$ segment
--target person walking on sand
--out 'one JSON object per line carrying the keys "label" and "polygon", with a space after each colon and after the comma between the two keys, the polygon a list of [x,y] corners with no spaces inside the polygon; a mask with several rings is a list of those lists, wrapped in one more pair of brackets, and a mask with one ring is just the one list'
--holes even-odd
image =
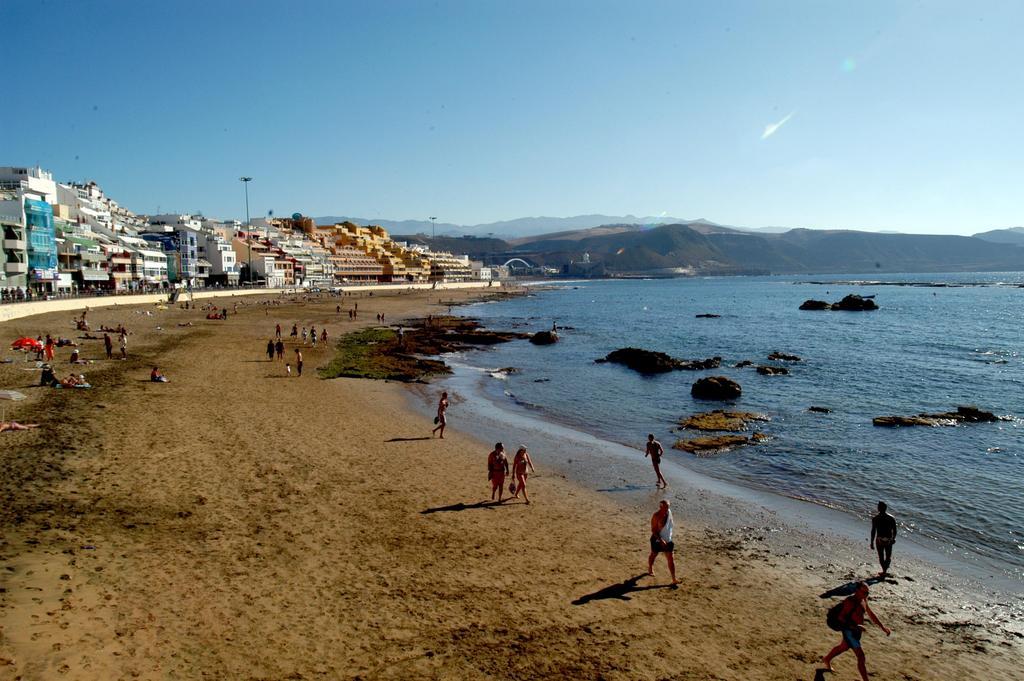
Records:
{"label": "person walking on sand", "polygon": [[504,485],[504,481],[509,472],[509,463],[502,442],[497,442],[493,451],[489,453],[487,462],[488,472],[488,478],[492,485],[491,500],[493,501],[497,491],[499,504],[503,501]]}
{"label": "person walking on sand", "polygon": [[292,337],[297,337],[298,335],[298,328],[296,324],[293,324],[290,335]]}
{"label": "person walking on sand", "polygon": [[655,439],[653,434],[649,434],[648,439],[646,444],[645,457],[650,456],[657,478],[656,488],[667,487],[667,482],[660,470],[660,464],[664,451],[663,447],[660,442]]}
{"label": "person walking on sand", "polygon": [[296,360],[296,366],[297,376],[301,377],[302,373],[303,363],[303,357],[301,352],[299,348],[295,348]]}
{"label": "person walking on sand", "polygon": [[273,339],[269,339],[266,348],[266,352],[268,357],[268,361],[273,361],[275,356],[276,347]]}
{"label": "person walking on sand", "polygon": [[124,329],[122,329],[119,340],[119,344],[121,355],[122,360],[127,360],[127,331]]}
{"label": "person walking on sand", "polygon": [[514,458],[512,466],[512,471],[515,478],[515,483],[514,498],[519,498],[520,492],[523,496],[526,504],[530,504],[526,489],[526,481],[528,476],[528,472],[535,472],[532,460],[525,445],[519,447]]}
{"label": "person walking on sand", "polygon": [[440,439],[444,439],[444,432],[446,424],[446,411],[449,405],[448,394],[445,390],[442,394],[439,400],[435,420],[436,427],[432,430],[432,434],[436,433],[440,430]]}
{"label": "person walking on sand", "polygon": [[281,334],[282,328],[281,330],[281,326],[278,322],[275,327],[276,339],[281,339]]}
{"label": "person walking on sand", "polygon": [[112,353],[113,345],[112,340],[109,333],[104,333],[104,344],[107,360],[112,359]]}
{"label": "person walking on sand", "polygon": [[830,651],[822,660],[825,669],[830,672],[834,671],[831,665],[833,659],[847,650],[852,649],[856,655],[858,668],[862,681],[869,681],[865,657],[860,641],[863,630],[864,615],[867,614],[873,623],[883,630],[888,637],[892,631],[882,624],[867,604],[869,589],[866,582],[858,582],[855,593],[842,601],[835,618],[838,629],[842,634],[842,641]]}
{"label": "person walking on sand", "polygon": [[285,347],[283,341],[279,339],[275,344],[275,348],[277,359],[284,360],[284,355]]}
{"label": "person walking on sand", "polygon": [[651,523],[650,552],[648,562],[648,576],[654,576],[653,568],[656,557],[660,552],[665,554],[672,581],[671,584],[676,586],[679,582],[676,576],[674,561],[673,520],[669,500],[662,500],[659,505],[659,509],[651,516]]}
{"label": "person walking on sand", "polygon": [[887,504],[879,500],[877,506],[878,514],[873,517],[870,538],[870,546],[877,550],[879,562],[882,569],[881,577],[887,576],[891,561],[892,547],[895,542],[897,531],[897,524],[893,516],[887,514]]}
{"label": "person walking on sand", "polygon": [[321,341],[325,346],[328,340],[328,332],[325,327],[321,333]]}

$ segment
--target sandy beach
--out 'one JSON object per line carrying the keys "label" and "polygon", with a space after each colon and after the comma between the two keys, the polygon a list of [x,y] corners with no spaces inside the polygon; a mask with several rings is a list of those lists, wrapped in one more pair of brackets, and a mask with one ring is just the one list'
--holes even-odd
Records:
{"label": "sandy beach", "polygon": [[[279,322],[284,330],[287,361],[295,362],[291,325],[325,327],[333,338],[374,324],[380,311],[390,324],[411,316],[445,313],[449,304],[487,295],[480,291],[443,291],[310,300],[285,296],[279,306],[226,298],[227,321],[206,320],[202,310],[92,310],[91,325],[124,323],[131,331],[128,361],[103,360],[103,341],[79,340],[92,390],[39,389],[33,363],[0,364],[0,388],[21,390],[29,399],[1,405],[18,421],[42,423],[40,430],[0,434],[0,679],[714,679],[771,680],[816,679],[816,663],[840,638],[824,624],[829,603],[818,595],[864,574],[872,556],[845,567],[811,564],[798,548],[805,536],[781,526],[781,540],[767,541],[754,526],[722,527],[706,518],[715,495],[671,478],[680,587],[673,590],[660,557],[653,578],[645,576],[650,515],[656,506],[653,489],[623,498],[597,491],[564,460],[555,465],[536,449],[530,504],[489,505],[485,460],[491,445],[460,413],[456,394],[445,440],[432,438],[430,418],[409,403],[436,390],[383,381],[318,378],[315,369],[331,359],[331,347],[304,348],[305,374],[287,377],[282,361],[267,361],[264,347]],[[1024,638],[980,617],[952,616],[917,597],[937,587],[898,579],[872,588],[872,607],[893,634],[869,626],[863,641],[873,679],[1015,679],[1024,663]],[[70,312],[60,312],[0,324],[4,344],[23,334],[51,333],[75,337]],[[835,679],[857,679],[854,657],[849,652],[835,660]],[[166,385],[148,382],[155,364],[171,379]],[[60,349],[57,374],[66,374],[68,349]],[[350,322],[345,311],[358,300],[359,320]],[[504,444],[514,449],[519,433],[508,433]]]}

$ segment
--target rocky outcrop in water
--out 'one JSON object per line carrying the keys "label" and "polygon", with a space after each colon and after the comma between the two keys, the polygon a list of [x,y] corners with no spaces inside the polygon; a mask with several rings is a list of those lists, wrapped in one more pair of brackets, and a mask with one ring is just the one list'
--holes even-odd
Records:
{"label": "rocky outcrop in water", "polygon": [[787,375],[790,373],[788,369],[784,367],[780,367],[764,365],[761,365],[756,368],[758,374],[769,376],[782,375]]}
{"label": "rocky outcrop in water", "polygon": [[809,412],[816,413],[829,414],[832,410],[828,408],[819,406],[811,406],[806,410]]}
{"label": "rocky outcrop in water", "polygon": [[718,314],[708,313],[700,313],[702,314],[697,314],[696,313],[695,318],[719,318],[722,316]]}
{"label": "rocky outcrop in water", "polygon": [[698,399],[724,401],[736,399],[741,396],[742,392],[740,384],[723,376],[714,376],[699,379],[691,386],[691,395]]}
{"label": "rocky outcrop in water", "polygon": [[842,300],[831,304],[825,301],[813,300],[806,300],[800,306],[799,310],[823,310],[846,311],[864,311],[877,310],[878,306],[873,299],[864,297],[854,294],[846,295]]}
{"label": "rocky outcrop in water", "polygon": [[664,373],[677,370],[705,370],[720,367],[721,357],[715,357],[702,360],[680,360],[661,352],[647,350],[629,347],[616,350],[610,353],[605,357],[594,361],[598,363],[607,362],[621,364],[640,373],[647,374]]}
{"label": "rocky outcrop in water", "polygon": [[558,342],[559,338],[558,334],[553,331],[541,331],[533,334],[530,338],[530,342],[536,345],[549,345]]}
{"label": "rocky outcrop in water", "polygon": [[885,427],[916,426],[952,426],[967,423],[978,423],[993,422],[1010,419],[1004,417],[1000,417],[990,412],[983,411],[973,406],[959,406],[955,412],[935,413],[931,414],[925,413],[907,416],[887,416],[877,417],[872,420],[873,425]]}
{"label": "rocky outcrop in water", "polygon": [[749,436],[741,435],[723,435],[687,440],[680,440],[673,444],[674,449],[689,452],[699,456],[708,456],[739,446],[761,443],[769,437],[764,434],[756,432]]}
{"label": "rocky outcrop in water", "polygon": [[799,362],[803,360],[798,356],[777,351],[774,351],[767,356],[769,360],[784,361]]}
{"label": "rocky outcrop in water", "polygon": [[749,360],[742,360],[733,365],[735,369],[736,368],[744,368],[753,365],[753,362]]}
{"label": "rocky outcrop in water", "polygon": [[695,414],[680,422],[681,426],[686,429],[705,431],[741,432],[747,429],[749,423],[753,421],[768,421],[769,417],[764,414],[745,412],[717,410]]}
{"label": "rocky outcrop in water", "polygon": [[866,311],[877,310],[878,306],[872,298],[866,298],[855,294],[851,294],[844,297],[841,301],[832,304],[831,309],[842,311]]}

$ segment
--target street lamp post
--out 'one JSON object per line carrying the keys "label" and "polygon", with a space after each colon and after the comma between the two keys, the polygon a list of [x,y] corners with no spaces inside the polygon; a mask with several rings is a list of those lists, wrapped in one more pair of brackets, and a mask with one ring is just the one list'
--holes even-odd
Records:
{"label": "street lamp post", "polygon": [[249,214],[248,183],[254,178],[246,176],[244,176],[239,178],[243,183],[245,190],[246,222],[246,228],[248,251],[248,280],[251,285],[253,280],[252,273],[251,242],[251,228]]}
{"label": "street lamp post", "polygon": [[436,216],[432,216],[428,218],[432,223],[432,239],[436,239]]}

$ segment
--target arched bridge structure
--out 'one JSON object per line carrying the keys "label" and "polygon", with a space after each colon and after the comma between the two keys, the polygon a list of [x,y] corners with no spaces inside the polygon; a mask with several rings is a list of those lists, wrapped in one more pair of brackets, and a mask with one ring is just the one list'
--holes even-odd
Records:
{"label": "arched bridge structure", "polygon": [[504,267],[510,267],[514,263],[518,263],[524,268],[529,269],[533,269],[537,266],[526,261],[521,258],[516,257],[510,259],[503,264]]}

